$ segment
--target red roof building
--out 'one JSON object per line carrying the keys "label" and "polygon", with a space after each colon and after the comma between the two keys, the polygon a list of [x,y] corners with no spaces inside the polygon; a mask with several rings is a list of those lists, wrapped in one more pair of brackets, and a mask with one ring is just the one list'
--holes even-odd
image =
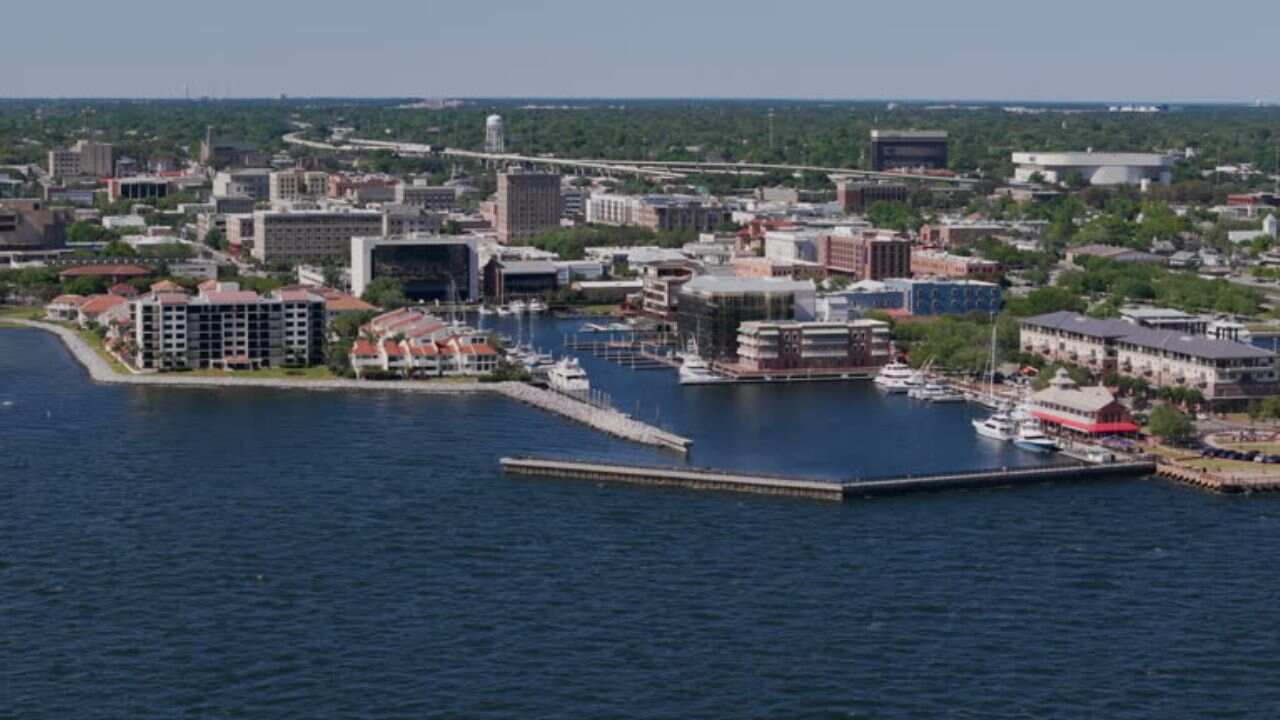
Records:
{"label": "red roof building", "polygon": [[1079,434],[1091,436],[1135,433],[1140,429],[1132,420],[1126,407],[1117,401],[1109,391],[1102,387],[1079,388],[1064,369],[1059,369],[1049,387],[1032,395],[1030,401],[1032,415],[1039,419],[1048,431]]}
{"label": "red roof building", "polygon": [[129,278],[144,277],[151,274],[150,270],[136,265],[114,264],[105,264],[101,265],[94,265],[74,267],[61,272],[59,276],[63,281],[81,277],[105,277],[110,278],[112,283],[118,283]]}

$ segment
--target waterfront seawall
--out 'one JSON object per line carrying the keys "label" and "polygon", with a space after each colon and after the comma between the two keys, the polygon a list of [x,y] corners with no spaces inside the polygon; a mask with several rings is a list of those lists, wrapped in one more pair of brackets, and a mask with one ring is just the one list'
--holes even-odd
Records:
{"label": "waterfront seawall", "polygon": [[500,465],[506,473],[538,477],[564,478],[774,495],[781,495],[838,501],[858,497],[952,490],[978,489],[1060,481],[1077,481],[1113,477],[1135,477],[1151,475],[1157,470],[1154,462],[1146,461],[1098,465],[1076,464],[1017,469],[1002,468],[976,471],[919,476],[902,476],[846,482],[673,467],[640,466],[541,458],[501,458]]}
{"label": "waterfront seawall", "polygon": [[248,388],[323,391],[389,391],[431,394],[495,393],[589,426],[600,431],[626,440],[685,453],[693,441],[635,419],[615,410],[598,408],[566,396],[517,382],[443,382],[396,380],[376,381],[345,379],[317,380],[277,378],[203,377],[174,374],[142,373],[124,374],[117,372],[100,355],[72,330],[58,325],[28,320],[16,320],[19,324],[49,332],[59,337],[72,356],[86,369],[92,379],[100,383],[213,389]]}

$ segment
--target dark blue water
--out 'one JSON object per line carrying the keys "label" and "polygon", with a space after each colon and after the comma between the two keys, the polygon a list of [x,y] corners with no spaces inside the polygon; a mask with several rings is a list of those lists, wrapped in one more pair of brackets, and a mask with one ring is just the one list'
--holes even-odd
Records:
{"label": "dark blue water", "polygon": [[[498,397],[409,398],[392,393],[224,392],[94,386],[53,337],[30,330],[0,330],[0,718],[659,717],[1268,718],[1280,707],[1279,505],[1275,498],[1220,498],[1147,479],[891,498],[845,504],[503,477],[494,466],[501,454],[559,451],[635,462],[673,461],[670,455],[618,441]],[[695,462],[838,476],[1021,460],[975,443],[963,409],[918,408],[850,386],[704,388],[687,395],[667,376],[588,363],[594,380],[619,396],[662,405],[663,421],[696,437]]]}

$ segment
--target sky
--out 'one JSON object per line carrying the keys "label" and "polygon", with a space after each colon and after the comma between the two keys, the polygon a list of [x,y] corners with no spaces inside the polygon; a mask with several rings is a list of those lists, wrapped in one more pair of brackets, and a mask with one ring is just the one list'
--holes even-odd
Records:
{"label": "sky", "polygon": [[1039,0],[785,0],[592,0],[399,0],[255,0],[18,1],[3,13],[6,64],[0,71],[0,97],[183,97],[184,93],[222,97],[315,96],[385,97],[682,97],[1190,102],[1276,100],[1280,93],[1273,81],[1280,27],[1280,1],[1226,0],[1208,5],[1180,0],[1081,0],[1050,3]]}

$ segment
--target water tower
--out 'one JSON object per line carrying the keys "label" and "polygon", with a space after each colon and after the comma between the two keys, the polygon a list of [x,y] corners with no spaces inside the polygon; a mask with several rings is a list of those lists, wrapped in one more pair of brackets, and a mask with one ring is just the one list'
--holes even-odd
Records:
{"label": "water tower", "polygon": [[485,147],[484,148],[486,153],[493,153],[500,154],[505,152],[504,128],[504,124],[501,116],[495,114],[489,116],[486,120]]}

